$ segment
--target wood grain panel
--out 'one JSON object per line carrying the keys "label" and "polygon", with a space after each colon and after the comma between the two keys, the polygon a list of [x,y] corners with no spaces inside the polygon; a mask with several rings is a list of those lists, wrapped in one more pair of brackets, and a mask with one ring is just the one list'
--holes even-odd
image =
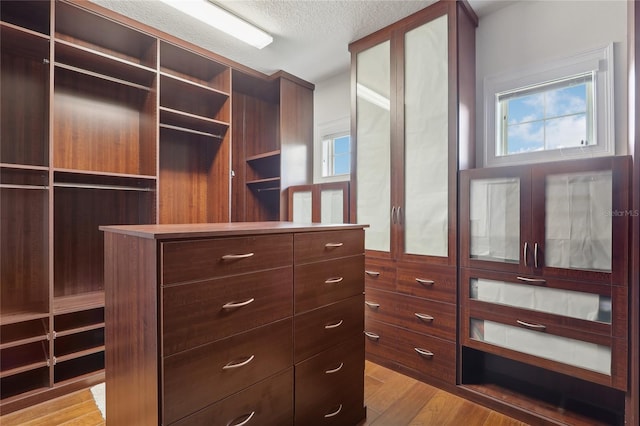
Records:
{"label": "wood grain panel", "polygon": [[332,259],[364,253],[363,230],[352,230],[348,231],[341,231],[317,233],[302,233],[294,235],[294,257],[296,265]]}
{"label": "wood grain panel", "polygon": [[[239,391],[261,380],[287,368],[292,364],[292,319],[286,319],[209,344],[165,358],[162,363],[162,393],[164,400],[162,420],[164,424],[169,424],[226,396]],[[236,368],[222,369],[226,365],[243,363],[250,359],[247,364]]]}
{"label": "wood grain panel", "polygon": [[358,295],[330,305],[295,316],[294,331],[295,362],[299,362],[334,345],[338,344],[362,332],[364,328],[363,309],[363,295]]}
{"label": "wood grain panel", "polygon": [[[291,265],[293,254],[291,235],[283,234],[282,235],[260,236],[233,238],[205,239],[200,240],[168,242],[162,243],[162,285],[244,273]],[[231,255],[251,255],[245,258],[225,260],[222,256]]]}
{"label": "wood grain panel", "polygon": [[373,288],[391,291],[396,291],[396,265],[392,260],[372,258],[367,255],[365,257],[365,288]]}
{"label": "wood grain panel", "polygon": [[432,335],[446,340],[455,341],[457,328],[456,315],[456,305],[437,302],[396,293],[388,292],[372,289],[367,289],[365,293],[365,322],[372,320],[391,324],[424,334]]}
{"label": "wood grain panel", "polygon": [[[163,312],[163,348],[165,356],[207,343],[293,315],[293,282],[291,266],[271,270],[162,288]],[[248,305],[235,308],[224,308],[224,304],[233,303],[239,304],[250,301]]]}
{"label": "wood grain panel", "polygon": [[295,293],[294,304],[295,312],[299,313],[313,309],[359,294],[364,291],[363,280],[364,254],[339,259],[302,265],[296,265],[294,269],[295,285]]}
{"label": "wood grain panel", "polygon": [[293,367],[288,370],[266,379],[252,386],[218,402],[173,424],[175,426],[223,426],[236,425],[245,421],[249,424],[269,426],[284,426],[293,424],[293,395],[291,391],[293,387]]}
{"label": "wood grain panel", "polygon": [[424,298],[434,300],[450,303],[456,303],[457,272],[455,268],[421,264],[415,263],[403,263],[398,265],[397,274],[397,290],[402,293]]}

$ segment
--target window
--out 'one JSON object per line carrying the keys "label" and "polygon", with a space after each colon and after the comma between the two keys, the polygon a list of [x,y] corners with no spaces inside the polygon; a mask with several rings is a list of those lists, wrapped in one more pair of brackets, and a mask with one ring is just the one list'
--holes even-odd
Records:
{"label": "window", "polygon": [[351,157],[350,152],[351,139],[349,134],[342,134],[325,137],[323,138],[322,145],[322,176],[326,177],[344,175],[348,175],[350,172]]}
{"label": "window", "polygon": [[502,76],[487,78],[485,82],[485,165],[490,166],[608,155],[614,155],[613,104],[613,46],[604,47],[548,64],[541,68]]}

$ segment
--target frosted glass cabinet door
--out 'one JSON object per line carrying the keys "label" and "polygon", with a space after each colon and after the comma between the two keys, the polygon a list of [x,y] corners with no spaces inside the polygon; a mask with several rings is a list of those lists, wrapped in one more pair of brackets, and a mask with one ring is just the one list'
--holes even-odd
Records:
{"label": "frosted glass cabinet door", "polygon": [[610,272],[612,267],[612,174],[609,170],[579,173],[549,175],[546,179],[545,194],[545,251],[544,258],[545,266],[560,268]]}
{"label": "frosted glass cabinet door", "polygon": [[301,191],[293,193],[293,222],[302,223],[312,223],[312,191]]}
{"label": "frosted glass cabinet door", "polygon": [[344,223],[344,217],[343,207],[344,201],[344,192],[340,189],[327,189],[325,190],[321,190],[320,195],[321,199],[320,203],[321,207],[321,223],[331,224],[332,223]]}
{"label": "frosted glass cabinet door", "polygon": [[390,125],[391,121],[390,102],[391,81],[390,70],[390,42],[386,41],[357,54],[357,85],[356,89],[357,105],[357,223],[368,224],[369,228],[365,228],[365,246],[366,250],[390,251],[390,177]]}
{"label": "frosted glass cabinet door", "polygon": [[516,178],[503,178],[477,179],[470,181],[470,256],[474,259],[510,263],[519,263],[520,256],[520,180]]}
{"label": "frosted glass cabinet door", "polygon": [[445,257],[448,255],[448,174],[448,105],[448,17],[445,15],[405,33],[404,113],[405,123],[405,139],[404,160],[405,164],[404,225],[404,251],[408,254],[425,255]]}

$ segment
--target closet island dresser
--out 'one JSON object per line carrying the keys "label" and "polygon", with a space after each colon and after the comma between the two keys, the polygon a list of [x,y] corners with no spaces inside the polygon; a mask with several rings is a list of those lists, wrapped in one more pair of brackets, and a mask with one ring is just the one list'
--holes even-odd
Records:
{"label": "closet island dresser", "polygon": [[106,399],[108,424],[165,425],[354,425],[364,418],[364,233],[361,225],[298,225],[283,221],[207,224],[103,226],[105,245]]}

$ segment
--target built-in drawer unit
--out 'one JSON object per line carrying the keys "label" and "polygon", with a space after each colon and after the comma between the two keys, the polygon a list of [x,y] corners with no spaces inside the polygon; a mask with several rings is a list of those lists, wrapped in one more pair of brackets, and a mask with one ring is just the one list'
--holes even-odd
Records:
{"label": "built-in drawer unit", "polygon": [[374,288],[392,291],[396,291],[396,270],[395,265],[391,260],[370,258],[371,257],[365,257],[365,289]]}
{"label": "built-in drawer unit", "polygon": [[427,334],[449,340],[455,341],[456,333],[456,305],[438,302],[397,293],[368,288],[365,299],[365,315],[366,321],[373,320],[388,323],[420,333]]}
{"label": "built-in drawer unit", "polygon": [[456,344],[452,342],[418,333],[373,320],[368,320],[365,331],[367,356],[374,362],[380,359],[386,360],[385,364],[391,364],[416,371],[421,376],[426,375],[451,384],[455,384]]}
{"label": "built-in drawer unit", "polygon": [[[354,425],[365,418],[364,395],[364,269],[363,226],[350,224],[302,226],[284,222],[233,223],[182,225],[105,226],[105,301],[106,389],[107,414],[110,424],[153,426],[162,425],[265,425],[279,426],[299,424]],[[37,359],[46,366],[48,353],[44,353]],[[300,419],[296,420],[295,404],[301,404]],[[326,396],[315,401],[316,391]],[[296,402],[296,391],[303,400]],[[320,378],[313,375],[322,368]]]}
{"label": "built-in drawer unit", "polygon": [[403,293],[423,298],[455,304],[456,302],[457,273],[454,267],[439,266],[426,264],[405,262],[398,265],[397,272],[397,291]]}

